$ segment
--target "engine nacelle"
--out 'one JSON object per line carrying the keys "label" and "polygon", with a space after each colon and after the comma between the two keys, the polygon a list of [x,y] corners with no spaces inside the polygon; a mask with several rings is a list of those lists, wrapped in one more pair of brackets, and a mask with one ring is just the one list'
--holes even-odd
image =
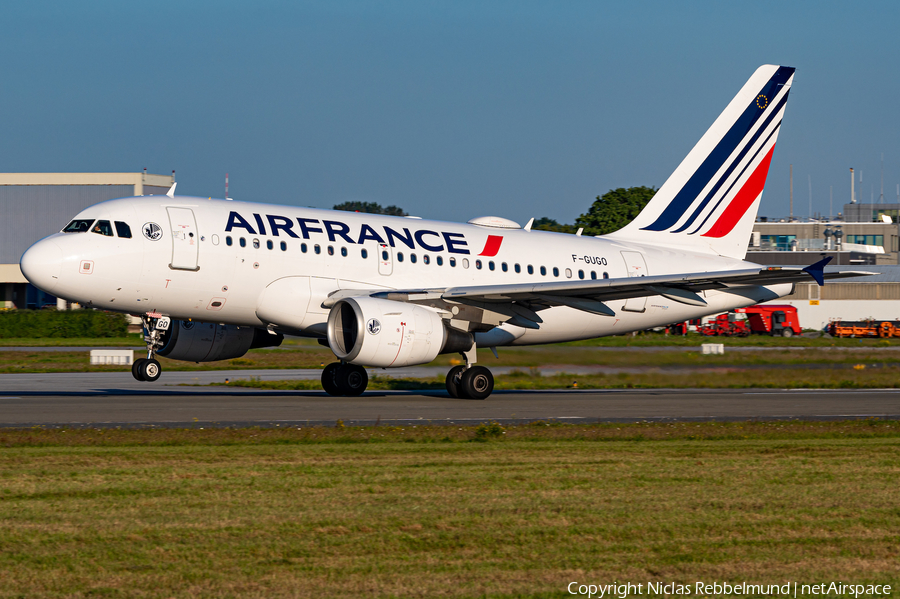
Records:
{"label": "engine nacelle", "polygon": [[473,342],[471,334],[458,331],[445,326],[439,314],[425,307],[396,301],[366,297],[339,299],[329,312],[327,332],[329,346],[339,359],[356,364],[375,367],[398,367],[422,364],[432,361],[438,354],[469,350]]}
{"label": "engine nacelle", "polygon": [[163,335],[163,347],[156,352],[160,355],[176,360],[198,362],[205,362],[237,358],[243,356],[249,349],[279,346],[283,340],[283,335],[272,335],[265,331],[257,328],[186,321],[172,321],[168,330]]}

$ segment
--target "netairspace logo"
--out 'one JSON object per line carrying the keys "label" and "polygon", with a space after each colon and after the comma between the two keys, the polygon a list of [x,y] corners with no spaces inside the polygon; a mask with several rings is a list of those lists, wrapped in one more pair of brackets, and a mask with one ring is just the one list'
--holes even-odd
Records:
{"label": "netairspace logo", "polygon": [[794,582],[788,582],[780,585],[754,584],[743,582],[734,584],[726,582],[682,584],[673,582],[621,583],[617,581],[607,584],[586,584],[575,581],[568,584],[567,588],[568,594],[591,598],[611,598],[626,599],[627,597],[645,595],[649,596],[674,595],[713,597],[736,596],[745,596],[802,597],[878,597],[891,595],[891,585],[855,584],[839,582],[826,582],[809,584]]}

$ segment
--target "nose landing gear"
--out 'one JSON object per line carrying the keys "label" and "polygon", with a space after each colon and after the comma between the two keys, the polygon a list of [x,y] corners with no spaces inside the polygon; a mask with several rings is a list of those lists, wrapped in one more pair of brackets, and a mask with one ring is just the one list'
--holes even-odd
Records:
{"label": "nose landing gear", "polygon": [[157,350],[163,345],[162,334],[169,328],[171,321],[169,317],[159,316],[142,315],[144,338],[147,348],[147,357],[135,360],[132,365],[132,375],[136,380],[144,382],[154,382],[159,379],[162,371],[160,363],[154,357]]}

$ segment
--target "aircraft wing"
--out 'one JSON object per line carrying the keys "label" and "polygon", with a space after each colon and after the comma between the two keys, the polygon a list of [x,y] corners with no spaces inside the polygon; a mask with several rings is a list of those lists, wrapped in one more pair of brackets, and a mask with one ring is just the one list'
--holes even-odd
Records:
{"label": "aircraft wing", "polygon": [[[804,268],[767,267],[724,271],[635,277],[625,278],[470,286],[440,289],[396,290],[364,294],[393,300],[432,305],[437,308],[436,301],[445,305],[461,304],[505,315],[503,320],[528,328],[535,328],[542,321],[537,311],[552,306],[566,306],[590,313],[612,316],[616,313],[603,302],[659,295],[680,303],[701,307],[708,304],[698,292],[791,283],[817,282],[821,286],[825,280],[865,276],[877,273],[858,271],[824,272],[824,266],[830,259],[826,259]],[[346,289],[329,297],[331,304],[342,296],[360,294]]]}

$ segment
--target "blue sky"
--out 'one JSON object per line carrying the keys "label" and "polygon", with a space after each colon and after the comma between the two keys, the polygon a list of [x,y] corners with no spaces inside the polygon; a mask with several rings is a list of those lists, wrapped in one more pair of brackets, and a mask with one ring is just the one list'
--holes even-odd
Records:
{"label": "blue sky", "polygon": [[770,62],[798,67],[760,214],[787,215],[789,163],[794,165],[795,215],[808,215],[810,178],[814,212],[829,213],[829,186],[833,186],[835,212],[849,199],[849,166],[864,173],[857,192],[862,201],[878,200],[883,152],[885,200],[896,201],[900,173],[900,37],[900,3],[666,2],[330,2],[25,3],[4,6],[0,27],[0,64],[3,72],[0,172],[176,170],[180,193],[222,197],[225,173],[230,172],[232,198],[326,208],[349,199],[395,204],[416,215],[455,221],[491,213],[524,222],[532,216],[548,216],[569,223],[607,189],[639,185],[660,186],[757,66]]}

